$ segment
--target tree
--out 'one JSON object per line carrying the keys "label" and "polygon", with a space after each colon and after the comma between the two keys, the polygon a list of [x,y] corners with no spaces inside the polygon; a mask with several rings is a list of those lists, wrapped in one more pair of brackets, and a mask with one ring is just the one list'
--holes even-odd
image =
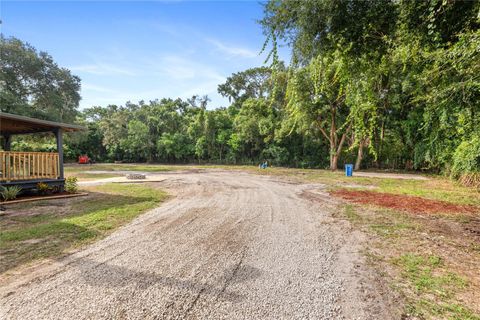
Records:
{"label": "tree", "polygon": [[440,167],[447,166],[452,163],[453,155],[463,142],[476,140],[480,134],[480,62],[480,29],[475,32],[470,32],[458,35],[459,41],[454,45],[448,48],[441,48],[425,54],[425,60],[428,61],[429,68],[424,69],[421,75],[421,83],[425,89],[419,93],[417,98],[419,102],[425,105],[421,127],[425,140],[420,143],[429,153],[429,161],[433,166]]}
{"label": "tree", "polygon": [[389,65],[392,76],[390,80],[390,108],[387,121],[390,122],[390,132],[395,133],[404,148],[402,158],[413,159],[413,167],[439,171],[447,169],[451,164],[453,152],[465,136],[458,133],[470,125],[464,127],[461,119],[468,119],[471,115],[470,110],[476,109],[473,102],[478,94],[476,87],[475,68],[478,64],[478,35],[479,21],[477,16],[480,9],[480,3],[463,1],[441,1],[415,2],[401,1],[398,7],[399,17],[395,36],[392,40]]}
{"label": "tree", "polygon": [[38,52],[34,47],[15,38],[6,38],[1,34],[0,39],[0,105],[2,111],[17,114],[58,121],[71,122],[75,120],[80,99],[80,79],[76,76],[72,75],[69,70],[58,66],[46,52]]}
{"label": "tree", "polygon": [[384,49],[383,38],[394,30],[396,19],[395,1],[373,0],[366,1],[348,0],[307,0],[303,1],[289,0],[269,0],[264,7],[264,17],[260,22],[268,41],[274,42],[274,50],[278,40],[291,46],[295,64],[307,65],[311,59],[319,55],[337,50],[339,45],[349,47],[349,53],[353,56],[357,56],[373,50],[380,51]]}
{"label": "tree", "polygon": [[[265,15],[261,22],[268,40],[272,41],[274,46],[272,50],[276,51],[277,41],[282,41],[291,46],[293,55],[293,67],[306,67],[307,78],[302,85],[298,85],[300,73],[289,79],[289,110],[302,118],[312,120],[318,117],[316,127],[330,144],[330,168],[335,170],[347,136],[353,128],[353,138],[358,148],[357,167],[359,167],[363,154],[363,147],[371,140],[366,135],[364,121],[370,122],[368,113],[363,113],[364,120],[350,116],[348,109],[355,107],[348,103],[356,99],[347,99],[348,93],[345,89],[349,83],[354,84],[360,79],[366,77],[362,74],[365,69],[355,67],[359,65],[374,65],[380,62],[384,54],[388,52],[388,37],[393,34],[396,20],[396,10],[394,1],[356,1],[352,0],[290,1],[281,1],[271,0],[265,6]],[[301,108],[298,103],[303,104],[296,97],[311,101],[313,106],[307,108],[308,102],[304,103],[304,112],[300,112]],[[330,105],[328,125],[322,108],[321,104]],[[311,95],[294,95],[291,90],[310,90]],[[355,108],[356,114],[365,111],[366,104],[362,102],[362,107]],[[333,70],[333,75],[328,79],[329,75],[322,70]],[[366,83],[366,89],[372,93],[376,90],[367,87],[373,83]],[[338,66],[349,63],[348,68]],[[337,66],[330,67],[327,63],[333,63]],[[338,113],[345,108],[345,114]],[[337,104],[344,106],[337,109]],[[347,124],[338,126],[339,122]],[[311,81],[314,86],[308,86]]]}
{"label": "tree", "polygon": [[148,150],[150,149],[148,145],[149,139],[149,130],[148,126],[144,123],[136,119],[134,119],[128,122],[127,131],[127,135],[124,139],[120,140],[120,144],[125,153],[128,158],[137,162],[140,161],[144,161],[149,158],[149,154]]}
{"label": "tree", "polygon": [[[309,131],[317,135],[322,135],[330,143],[330,170],[336,170],[338,166],[338,160],[345,142],[347,136],[351,129],[351,125],[348,121],[348,108],[345,102],[345,95],[346,79],[348,75],[346,66],[341,53],[337,51],[335,55],[314,58],[309,65],[292,72],[292,76],[288,82],[287,93],[287,111],[294,120],[294,125],[297,129],[305,132]],[[292,126],[292,131],[296,128]]]}
{"label": "tree", "polygon": [[270,143],[274,140],[274,136],[276,120],[276,116],[274,110],[266,99],[256,99],[250,98],[243,103],[239,112],[234,119],[234,130],[235,134],[232,138],[237,142],[231,141],[232,145],[250,159],[257,159],[266,144]]}
{"label": "tree", "polygon": [[70,154],[64,154],[65,157],[71,159],[78,159],[79,154],[80,155],[86,154],[93,159],[98,162],[107,160],[107,152],[102,142],[103,140],[103,133],[100,129],[98,121],[93,121],[89,116],[89,111],[87,110],[81,113],[77,119],[76,123],[81,125],[87,129],[87,130],[65,135],[64,143],[68,148],[71,151]]}
{"label": "tree", "polygon": [[256,67],[258,68],[253,68],[233,74],[227,78],[226,82],[218,86],[218,92],[223,96],[228,98],[230,102],[239,107],[243,102],[249,98],[265,98],[269,96],[273,87],[273,84],[271,80],[272,69],[268,67]]}
{"label": "tree", "polygon": [[158,151],[162,156],[171,161],[180,160],[187,160],[192,153],[191,144],[189,140],[187,135],[180,132],[172,133],[163,133],[158,141],[157,145]]}

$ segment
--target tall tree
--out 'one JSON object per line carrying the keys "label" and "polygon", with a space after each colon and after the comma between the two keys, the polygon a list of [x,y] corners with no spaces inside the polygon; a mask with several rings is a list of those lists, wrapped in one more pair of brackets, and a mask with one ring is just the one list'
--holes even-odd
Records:
{"label": "tall tree", "polygon": [[34,47],[15,38],[6,38],[0,34],[0,103],[1,111],[53,120],[71,122],[75,120],[80,99],[80,79],[72,74],[68,69],[60,67],[53,61],[52,57],[45,52],[38,52]]}
{"label": "tall tree", "polygon": [[292,49],[294,61],[306,65],[313,58],[322,53],[335,51],[339,44],[349,48],[349,52],[354,56],[368,52],[384,50],[384,37],[392,32],[396,21],[395,1],[389,0],[368,0],[364,1],[350,0],[307,0],[303,1],[289,0],[269,0],[264,7],[264,18],[260,21],[268,40],[287,43]]}
{"label": "tall tree", "polygon": [[273,84],[271,80],[272,70],[268,67],[256,67],[258,68],[253,68],[233,74],[227,78],[226,82],[218,86],[218,92],[223,96],[228,98],[230,102],[239,107],[246,100],[250,98],[265,98],[269,96],[273,87]]}
{"label": "tall tree", "polygon": [[[292,76],[288,83],[287,92],[287,111],[291,117],[295,119],[293,124],[300,130],[317,132],[317,135],[321,135],[330,143],[330,170],[336,170],[338,166],[338,160],[344,146],[347,136],[350,132],[352,124],[348,122],[348,107],[345,102],[345,96],[346,80],[348,76],[347,67],[341,53],[337,51],[334,55],[319,57],[313,59],[309,65],[292,72]],[[292,131],[296,128],[292,126]]]}
{"label": "tall tree", "polygon": [[[362,74],[365,68],[358,68],[357,65],[373,65],[380,62],[383,56],[388,50],[388,37],[393,33],[396,19],[395,5],[393,1],[356,1],[352,0],[288,1],[281,1],[271,0],[265,6],[265,16],[261,22],[268,40],[273,40],[274,52],[277,45],[276,41],[282,41],[291,46],[293,55],[293,67],[308,65],[311,74],[309,82],[314,82],[313,89],[334,92],[340,85],[342,93],[337,97],[346,111],[337,120],[337,108],[330,103],[329,132],[326,132],[324,115],[322,119],[323,125],[317,125],[317,127],[330,144],[330,167],[335,171],[346,138],[353,126],[355,132],[354,136],[355,144],[359,146],[357,168],[363,156],[363,147],[371,140],[366,135],[364,122],[349,115],[349,109],[355,107],[348,104],[355,99],[346,99],[347,93],[345,89],[348,83],[355,83],[366,76]],[[312,101],[316,101],[312,106],[320,108],[309,113],[324,114],[319,102],[327,96],[320,92],[313,92],[320,95],[321,99],[315,96],[308,97]],[[356,107],[356,113],[363,112],[363,118],[368,118],[367,110],[375,110]],[[296,87],[300,90],[306,90],[308,86],[302,88],[289,83],[290,88]],[[295,96],[290,94],[290,104],[294,104]],[[329,80],[328,69],[333,70],[334,74]],[[349,67],[337,68],[342,64],[349,63]],[[324,61],[332,62],[335,66],[329,67]],[[345,121],[345,125],[337,126],[339,120]],[[337,130],[346,130],[337,137]],[[294,76],[288,81],[299,82]],[[371,92],[376,91],[371,88],[365,88]],[[320,75],[316,79],[312,78],[315,74]],[[341,79],[336,77],[341,74]],[[311,73],[316,68],[316,72]]]}

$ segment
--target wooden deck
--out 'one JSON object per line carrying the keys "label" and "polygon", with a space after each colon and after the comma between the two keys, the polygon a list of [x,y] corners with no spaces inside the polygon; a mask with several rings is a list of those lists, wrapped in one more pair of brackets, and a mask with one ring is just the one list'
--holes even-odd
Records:
{"label": "wooden deck", "polygon": [[24,152],[0,151],[0,184],[32,180],[52,180],[60,178],[60,167],[59,154],[55,152]]}

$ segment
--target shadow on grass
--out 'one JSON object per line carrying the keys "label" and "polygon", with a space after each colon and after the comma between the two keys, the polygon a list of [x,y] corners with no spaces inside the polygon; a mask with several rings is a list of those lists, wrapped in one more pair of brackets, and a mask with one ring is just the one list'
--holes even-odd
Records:
{"label": "shadow on grass", "polygon": [[96,237],[97,232],[84,227],[80,227],[70,223],[65,223],[59,221],[43,226],[36,227],[34,230],[28,229],[23,232],[18,233],[10,231],[2,232],[0,235],[1,242],[0,249],[1,260],[0,258],[0,274],[21,265],[26,264],[34,260],[53,257],[61,255],[65,250],[72,247],[76,241],[80,241]]}
{"label": "shadow on grass", "polygon": [[72,201],[58,200],[43,201],[34,206],[22,206],[22,211],[31,212],[31,214],[19,215],[17,207],[13,205],[9,207],[5,215],[0,218],[0,273],[41,258],[51,258],[60,256],[77,246],[88,243],[111,232],[115,228],[129,221],[142,212],[151,207],[159,200],[154,197],[130,196],[93,192],[84,198],[76,198]]}

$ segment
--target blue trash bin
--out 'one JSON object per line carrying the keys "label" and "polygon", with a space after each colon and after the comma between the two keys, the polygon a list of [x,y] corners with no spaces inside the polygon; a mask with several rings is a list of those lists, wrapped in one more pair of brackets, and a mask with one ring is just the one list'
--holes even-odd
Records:
{"label": "blue trash bin", "polygon": [[353,164],[346,164],[345,167],[345,174],[347,177],[351,177],[353,174]]}

